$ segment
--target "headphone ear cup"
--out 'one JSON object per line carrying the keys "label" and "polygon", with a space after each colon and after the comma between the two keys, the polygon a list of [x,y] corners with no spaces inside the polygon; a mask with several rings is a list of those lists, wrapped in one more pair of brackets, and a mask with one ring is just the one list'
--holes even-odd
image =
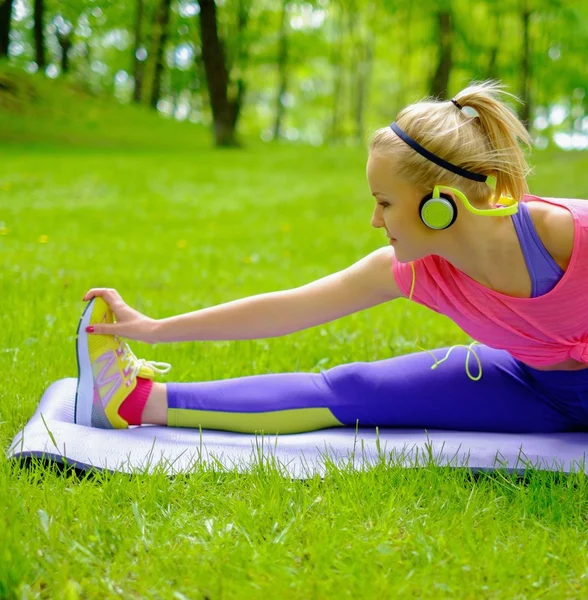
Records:
{"label": "headphone ear cup", "polygon": [[430,193],[425,196],[422,199],[419,205],[419,215],[422,222],[428,227],[429,227],[429,225],[426,219],[426,205],[428,201],[432,199],[433,193]]}
{"label": "headphone ear cup", "polygon": [[446,193],[441,193],[439,198],[433,198],[432,193],[425,196],[421,201],[419,208],[419,214],[422,221],[429,228],[435,230],[441,230],[446,229],[454,223],[457,217],[457,207],[452,197]]}

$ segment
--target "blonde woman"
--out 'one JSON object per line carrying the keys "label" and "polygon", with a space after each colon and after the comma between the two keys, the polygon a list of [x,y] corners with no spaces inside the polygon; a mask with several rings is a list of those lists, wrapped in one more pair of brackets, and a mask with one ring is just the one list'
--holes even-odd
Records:
{"label": "blonde woman", "polygon": [[[114,289],[90,289],[83,298],[89,302],[80,323],[77,342],[79,369],[76,422],[90,427],[119,428],[146,423],[172,426],[286,434],[342,426],[446,429],[503,432],[550,432],[588,429],[588,265],[588,201],[529,195],[526,180],[529,170],[520,145],[531,145],[527,131],[501,97],[504,87],[495,81],[468,86],[449,101],[422,101],[403,108],[392,125],[376,131],[370,143],[366,177],[375,202],[371,226],[383,229],[390,242],[348,268],[298,288],[251,297],[156,321],[129,307]],[[343,364],[320,373],[282,373],[194,383],[153,383],[154,374],[168,372],[169,365],[138,360],[121,337],[153,343],[199,340],[240,340],[281,336],[330,321],[400,297],[409,298],[451,318],[477,342],[467,347],[440,348],[377,361]]]}

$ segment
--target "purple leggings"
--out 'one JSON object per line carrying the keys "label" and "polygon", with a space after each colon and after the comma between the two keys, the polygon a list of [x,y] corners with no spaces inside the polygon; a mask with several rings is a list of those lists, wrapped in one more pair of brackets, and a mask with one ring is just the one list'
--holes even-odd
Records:
{"label": "purple leggings", "polygon": [[[378,427],[439,429],[502,432],[543,432],[588,431],[588,369],[577,371],[539,371],[523,364],[505,351],[479,345],[474,347],[483,367],[481,380],[473,381],[467,376],[465,368],[466,348],[455,348],[447,360],[431,371],[433,360],[429,354],[422,352],[371,362],[356,362],[337,366],[320,373],[299,372],[259,375],[205,382],[167,384],[168,406],[168,425],[178,427],[198,427],[240,432],[293,433],[340,426]],[[478,376],[478,362],[470,355],[469,362],[472,377]],[[448,347],[432,351],[438,361],[445,357]]]}

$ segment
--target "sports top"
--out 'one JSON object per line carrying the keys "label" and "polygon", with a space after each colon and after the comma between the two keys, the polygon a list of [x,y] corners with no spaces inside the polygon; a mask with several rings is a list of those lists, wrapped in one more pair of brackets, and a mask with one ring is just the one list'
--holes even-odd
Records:
{"label": "sports top", "polygon": [[[585,306],[588,299],[588,200],[552,198],[525,195],[519,206],[519,212],[512,216],[532,281],[532,298],[512,297],[483,286],[438,255],[430,255],[410,263],[401,263],[393,258],[393,275],[404,295],[409,296],[413,280],[413,264],[415,276],[412,300],[449,317],[472,338],[491,347],[508,351],[512,356],[532,367],[549,366],[572,359],[588,364],[588,311]],[[537,200],[564,207],[570,211],[574,220],[574,243],[568,267],[565,273],[548,253],[538,236],[525,203],[531,200]]]}

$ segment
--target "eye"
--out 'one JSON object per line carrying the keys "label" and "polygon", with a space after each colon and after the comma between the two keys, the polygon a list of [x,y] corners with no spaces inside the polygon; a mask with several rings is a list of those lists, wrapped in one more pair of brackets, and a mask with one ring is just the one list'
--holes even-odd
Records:
{"label": "eye", "polygon": [[390,207],[390,204],[386,202],[379,202],[378,204],[384,208],[388,207],[389,205]]}

